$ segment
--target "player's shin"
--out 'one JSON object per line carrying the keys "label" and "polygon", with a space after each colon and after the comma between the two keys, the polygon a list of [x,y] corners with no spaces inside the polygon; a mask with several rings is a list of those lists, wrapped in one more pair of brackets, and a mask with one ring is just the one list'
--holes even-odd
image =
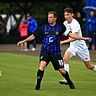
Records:
{"label": "player's shin", "polygon": [[[64,80],[59,80],[59,83],[62,84],[68,85],[68,83],[66,79],[62,79]],[[64,64],[64,68],[69,74],[69,64]]]}
{"label": "player's shin", "polygon": [[69,85],[70,89],[75,89],[75,87],[69,76],[68,72],[66,70],[66,74],[62,74],[63,78],[64,76],[67,81]]}
{"label": "player's shin", "polygon": [[44,71],[38,70],[37,75],[37,83],[35,88],[36,90],[40,90],[40,85],[43,77]]}

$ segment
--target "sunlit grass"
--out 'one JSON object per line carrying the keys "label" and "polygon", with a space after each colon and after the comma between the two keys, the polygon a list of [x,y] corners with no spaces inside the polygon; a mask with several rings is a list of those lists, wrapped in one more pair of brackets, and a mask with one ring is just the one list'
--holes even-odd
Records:
{"label": "sunlit grass", "polygon": [[[55,72],[50,62],[49,66],[48,64],[48,67],[45,72],[40,91],[37,91],[33,88],[35,88],[36,78],[38,68],[39,64],[39,57],[33,56],[22,55],[18,54],[6,53],[0,53],[0,68],[2,71],[2,77],[0,77],[0,96],[95,96],[96,94],[96,73],[88,70],[88,69],[85,68],[85,66],[81,60],[77,58],[72,59],[70,62],[70,76],[71,78],[74,82],[76,89],[74,90],[69,89],[69,87],[65,85],[61,85],[57,82],[61,79],[63,79],[61,75],[56,70]],[[95,61],[94,63],[96,63]]]}

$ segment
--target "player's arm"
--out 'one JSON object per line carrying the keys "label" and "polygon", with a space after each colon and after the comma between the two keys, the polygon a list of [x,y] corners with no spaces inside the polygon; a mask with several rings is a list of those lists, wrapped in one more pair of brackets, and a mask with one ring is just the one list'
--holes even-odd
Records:
{"label": "player's arm", "polygon": [[35,39],[35,37],[33,33],[32,35],[31,35],[27,38],[23,40],[18,42],[17,45],[18,47],[24,45],[27,41],[31,41],[31,40]]}
{"label": "player's arm", "polygon": [[70,38],[63,41],[60,41],[60,44],[63,44],[71,42],[76,40],[76,39],[69,37]]}
{"label": "player's arm", "polygon": [[68,36],[76,40],[88,40],[90,43],[91,39],[90,37],[84,37],[77,34],[76,32],[74,33],[69,32]]}
{"label": "player's arm", "polygon": [[60,41],[60,44],[63,44],[75,41],[76,40],[88,40],[90,42],[92,39],[88,37],[84,37],[77,34],[78,33],[73,33],[69,32],[68,37],[69,35],[69,39],[62,41]]}

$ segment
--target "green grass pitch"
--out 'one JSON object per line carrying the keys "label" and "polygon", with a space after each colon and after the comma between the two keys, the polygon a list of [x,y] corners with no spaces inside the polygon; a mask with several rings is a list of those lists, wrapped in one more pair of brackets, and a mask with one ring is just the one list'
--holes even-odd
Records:
{"label": "green grass pitch", "polygon": [[[57,82],[61,79],[63,79],[59,72],[55,71],[54,70],[51,64],[51,62],[48,66],[44,74],[44,77],[42,82],[41,89],[40,91],[37,91],[33,88],[35,88],[36,81],[36,77],[39,64],[39,56],[34,56],[24,55],[9,53],[0,53],[0,70],[2,70],[2,75],[0,78],[0,96],[96,96],[96,73],[88,70],[88,69],[85,68],[85,66],[81,60],[77,58],[72,59],[70,62],[70,76],[71,78],[74,82],[76,89],[74,90],[68,89],[70,88],[66,85],[61,85]],[[96,64],[96,61],[94,61],[92,62]]]}

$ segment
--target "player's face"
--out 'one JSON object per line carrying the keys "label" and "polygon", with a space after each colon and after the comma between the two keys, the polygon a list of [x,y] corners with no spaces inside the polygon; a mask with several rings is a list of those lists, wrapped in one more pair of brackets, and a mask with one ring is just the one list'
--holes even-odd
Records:
{"label": "player's face", "polygon": [[27,15],[27,19],[30,19],[32,17],[28,16]]}
{"label": "player's face", "polygon": [[90,16],[94,16],[95,15],[94,11],[90,11]]}
{"label": "player's face", "polygon": [[56,17],[54,17],[54,14],[48,14],[48,23],[50,24],[54,24],[56,21]]}
{"label": "player's face", "polygon": [[64,14],[64,18],[70,23],[72,21],[73,15],[74,14],[65,12]]}

